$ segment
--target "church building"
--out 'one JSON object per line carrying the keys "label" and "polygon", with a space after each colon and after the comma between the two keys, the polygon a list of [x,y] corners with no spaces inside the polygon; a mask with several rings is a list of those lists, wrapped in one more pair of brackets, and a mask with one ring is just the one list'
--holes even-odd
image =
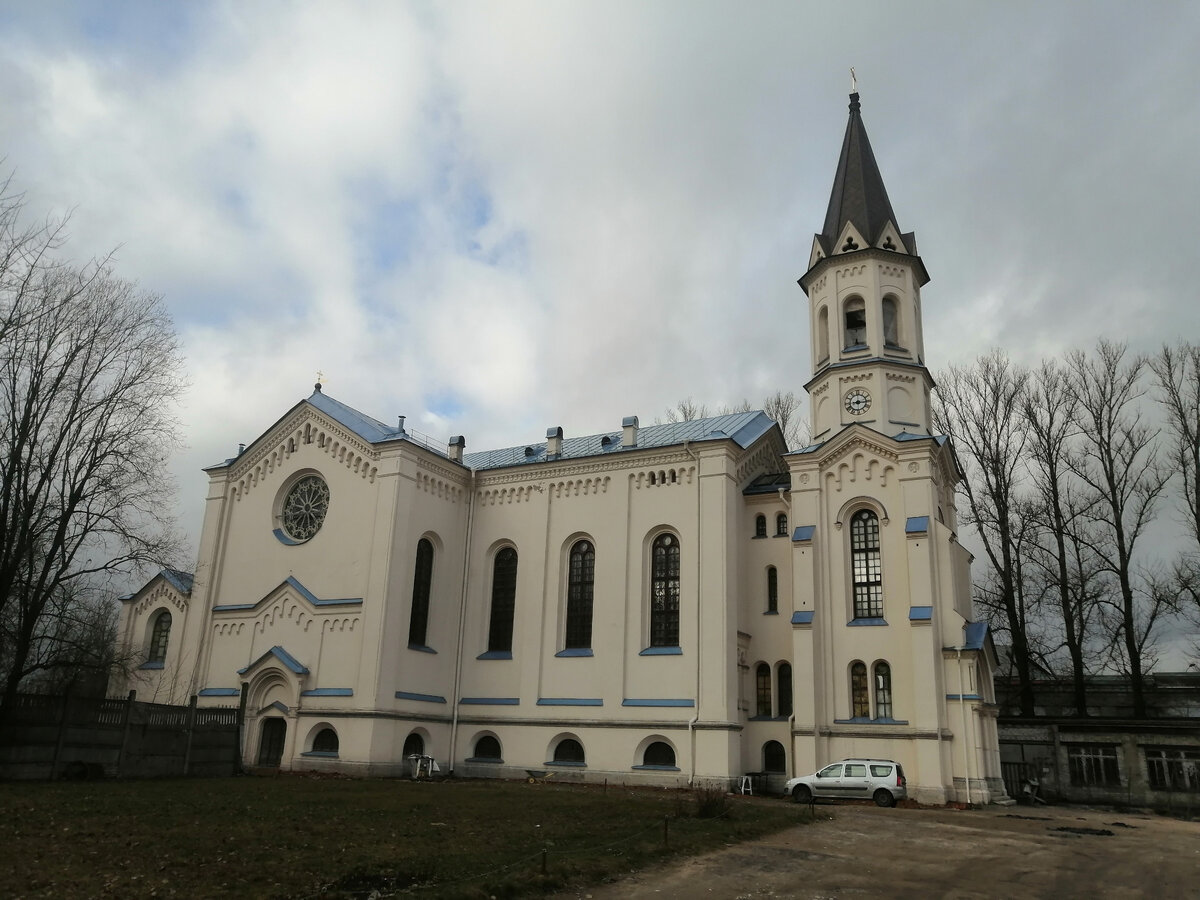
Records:
{"label": "church building", "polygon": [[598,434],[572,435],[555,426],[529,445],[470,453],[460,435],[436,447],[398,423],[380,422],[315,389],[235,456],[211,467],[196,572],[164,571],[123,603],[119,640],[146,661],[120,689],[136,689],[140,699],[206,705],[245,704],[245,764],[384,775],[407,773],[411,756],[431,756],[442,772],[479,777],[519,777],[551,770],[558,779],[676,785],[766,772],[774,785],[847,756],[901,761],[911,797],[926,803],[985,802],[1003,795],[992,682],[995,653],[984,623],[973,618],[968,553],[958,542],[954,491],[961,474],[950,442],[932,431],[929,375],[923,349],[921,289],[930,280],[912,234],[900,231],[853,95],[828,210],[799,283],[810,303],[812,445],[790,453],[778,425],[762,412],[737,413],[679,423],[642,425],[634,414]]}

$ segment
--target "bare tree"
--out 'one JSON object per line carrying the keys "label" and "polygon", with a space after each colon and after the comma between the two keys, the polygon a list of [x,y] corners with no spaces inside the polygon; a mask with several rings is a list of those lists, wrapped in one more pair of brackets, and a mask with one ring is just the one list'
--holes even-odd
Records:
{"label": "bare tree", "polygon": [[1030,561],[1039,568],[1057,612],[1056,618],[1062,628],[1062,644],[1069,657],[1076,714],[1087,716],[1086,685],[1086,652],[1096,613],[1098,563],[1091,549],[1096,539],[1088,533],[1087,514],[1096,501],[1095,491],[1084,491],[1072,474],[1071,446],[1078,433],[1070,387],[1066,373],[1055,362],[1044,362],[1032,377],[1023,412],[1028,434],[1026,452],[1034,486],[1033,513],[1041,527],[1041,537]]}
{"label": "bare tree", "polygon": [[1018,514],[1026,437],[1021,419],[1030,377],[1027,370],[1013,365],[1002,351],[995,350],[968,367],[952,367],[938,378],[939,390],[934,412],[936,427],[953,438],[966,476],[959,484],[967,502],[963,522],[975,525],[990,566],[990,577],[981,583],[980,599],[990,608],[992,621],[1008,633],[1017,680],[1018,700],[1023,715],[1034,714],[1033,670],[1027,606],[1019,571],[1020,559],[1019,544],[1028,537],[1028,526]]}
{"label": "bare tree", "polygon": [[667,421],[673,423],[691,421],[707,417],[708,413],[706,405],[696,404],[690,396],[680,401],[675,406],[666,411]]}
{"label": "bare tree", "polygon": [[25,678],[61,655],[53,651],[76,632],[66,626],[79,608],[80,586],[114,573],[128,574],[171,558],[179,547],[171,515],[174,491],[165,466],[179,439],[172,410],[182,386],[180,353],[172,325],[160,299],[115,276],[106,260],[77,269],[50,258],[59,241],[58,228],[20,229],[21,200],[8,194],[0,204],[0,438],[0,663],[0,717]]}
{"label": "bare tree", "polygon": [[1145,534],[1169,479],[1169,470],[1160,464],[1156,442],[1157,430],[1144,422],[1138,403],[1144,392],[1142,383],[1147,361],[1143,356],[1128,356],[1126,346],[1101,340],[1092,356],[1077,350],[1068,355],[1067,365],[1071,394],[1081,426],[1078,457],[1070,460],[1070,467],[1098,496],[1086,515],[1101,529],[1095,548],[1102,570],[1112,574],[1114,589],[1106,600],[1116,661],[1130,676],[1135,717],[1146,716],[1144,676],[1152,661],[1156,627],[1163,616],[1171,611],[1171,597],[1140,567],[1139,541]]}
{"label": "bare tree", "polygon": [[766,414],[776,421],[782,432],[789,450],[798,449],[808,443],[808,430],[799,413],[800,401],[793,392],[777,391],[765,399],[763,409]]}

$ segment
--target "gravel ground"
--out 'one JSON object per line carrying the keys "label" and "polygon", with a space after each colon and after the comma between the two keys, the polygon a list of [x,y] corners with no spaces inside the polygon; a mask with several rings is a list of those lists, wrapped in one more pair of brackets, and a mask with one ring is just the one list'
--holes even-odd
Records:
{"label": "gravel ground", "polygon": [[686,861],[661,871],[630,874],[618,882],[562,896],[577,898],[759,898],[944,897],[949,898],[1200,897],[1200,824],[1138,812],[1069,807],[1016,807],[961,811],[941,808],[884,809],[849,804],[817,806],[817,815],[831,818]]}

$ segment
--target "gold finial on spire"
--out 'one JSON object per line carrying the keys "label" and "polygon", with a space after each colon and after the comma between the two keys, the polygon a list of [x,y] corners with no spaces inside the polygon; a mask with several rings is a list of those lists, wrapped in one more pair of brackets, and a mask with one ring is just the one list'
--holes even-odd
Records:
{"label": "gold finial on spire", "polygon": [[325,376],[322,371],[318,370],[316,374],[317,380],[313,388],[318,392],[322,392],[322,383]]}

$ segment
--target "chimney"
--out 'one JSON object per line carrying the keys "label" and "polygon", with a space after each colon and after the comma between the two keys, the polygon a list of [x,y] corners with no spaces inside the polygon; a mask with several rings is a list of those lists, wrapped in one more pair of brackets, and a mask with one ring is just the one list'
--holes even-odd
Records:
{"label": "chimney", "polygon": [[547,443],[547,456],[555,456],[561,454],[563,441],[563,432],[561,426],[555,426],[548,429],[546,433]]}
{"label": "chimney", "polygon": [[242,455],[245,451],[246,444],[242,443],[239,443],[238,448],[238,456]]}
{"label": "chimney", "polygon": [[623,433],[621,447],[637,447],[637,440],[639,424],[637,415],[624,418],[622,422]]}
{"label": "chimney", "polygon": [[398,418],[398,430],[400,434],[405,434],[405,424],[406,416],[400,415]]}
{"label": "chimney", "polygon": [[465,437],[460,435],[450,437],[447,453],[448,458],[452,461],[462,463],[465,446]]}

